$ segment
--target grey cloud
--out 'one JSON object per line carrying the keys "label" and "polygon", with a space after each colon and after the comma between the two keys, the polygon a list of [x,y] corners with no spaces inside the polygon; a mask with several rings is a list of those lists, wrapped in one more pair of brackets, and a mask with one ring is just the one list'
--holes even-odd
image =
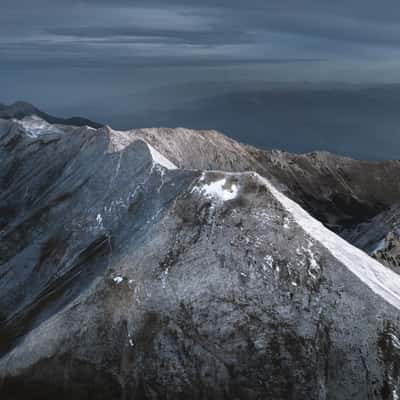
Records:
{"label": "grey cloud", "polygon": [[[81,51],[90,52],[96,55],[96,47],[103,45],[104,51],[114,55],[113,47],[146,44],[154,50],[160,50],[160,58],[169,45],[170,52],[179,52],[198,57],[200,52],[176,47],[182,45],[214,48],[209,54],[210,58],[227,56],[240,58],[240,54],[229,54],[225,46],[242,46],[243,60],[276,58],[299,59],[302,51],[304,59],[334,57],[339,56],[362,59],[384,51],[385,47],[395,48],[387,55],[397,59],[400,48],[400,29],[396,22],[396,16],[400,17],[400,7],[392,0],[387,0],[384,5],[371,0],[340,0],[333,2],[325,0],[318,1],[304,0],[254,0],[247,2],[235,0],[208,0],[201,2],[174,0],[167,3],[156,0],[139,1],[73,0],[68,2],[59,0],[37,0],[34,7],[26,0],[5,1],[5,12],[0,13],[0,33],[3,38],[11,37],[14,43],[18,38],[26,47],[31,44],[33,49],[43,50],[43,41],[64,47],[71,46],[70,55],[79,57]],[[145,56],[141,49],[137,49],[136,57]],[[4,54],[6,47],[5,42],[0,50]],[[38,47],[32,42],[37,37]],[[220,51],[219,55],[214,54],[216,48]],[[358,49],[352,44],[360,44]],[[201,56],[206,56],[202,50]]]}
{"label": "grey cloud", "polygon": [[250,43],[254,41],[253,35],[247,32],[237,31],[212,30],[188,31],[184,31],[173,29],[159,29],[142,27],[122,26],[95,26],[91,27],[59,28],[48,29],[46,33],[61,37],[75,37],[83,40],[100,39],[118,42],[155,42],[192,44],[207,45]]}

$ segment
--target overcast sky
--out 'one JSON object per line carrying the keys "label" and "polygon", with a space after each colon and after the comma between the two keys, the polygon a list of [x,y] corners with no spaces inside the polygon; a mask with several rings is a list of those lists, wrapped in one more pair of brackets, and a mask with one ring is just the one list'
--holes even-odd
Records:
{"label": "overcast sky", "polygon": [[[250,0],[246,1],[224,0],[183,1],[177,0],[160,1],[154,0],[137,1],[119,0],[2,0],[0,19],[0,42],[1,68],[39,68],[43,66],[63,67],[67,65],[90,68],[94,64],[112,65],[177,64],[182,65],[205,64],[210,65],[262,61],[274,63],[297,64],[303,62],[318,61],[317,67],[338,70],[329,77],[333,80],[355,80],[355,70],[344,68],[346,64],[363,64],[367,71],[362,74],[361,79],[379,80],[386,77],[379,76],[379,72],[398,69],[400,58],[400,6],[397,0],[387,0],[380,2],[373,0]],[[301,78],[297,65],[292,66],[296,78]],[[316,79],[330,78],[319,73]],[[393,75],[393,80],[398,80],[399,76]]]}
{"label": "overcast sky", "polygon": [[272,82],[302,82],[387,83],[400,82],[400,3],[396,0],[249,0],[204,0],[200,1],[166,0],[1,0],[0,21],[0,102],[10,102],[20,99],[30,101],[50,112],[62,114],[77,113],[118,123],[118,116],[154,110],[154,113],[207,97],[252,88],[260,88]]}

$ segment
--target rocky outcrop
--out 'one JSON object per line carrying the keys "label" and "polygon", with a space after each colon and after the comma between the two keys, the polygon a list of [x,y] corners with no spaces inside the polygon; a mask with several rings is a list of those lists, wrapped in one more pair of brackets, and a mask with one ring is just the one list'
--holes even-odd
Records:
{"label": "rocky outcrop", "polygon": [[[21,121],[0,121],[0,397],[6,399],[236,399],[395,399],[399,396],[400,336],[400,277],[323,226],[281,191],[285,175],[274,174],[260,153],[224,138],[226,151],[218,150],[221,138],[215,133],[202,133],[193,141],[193,132],[163,136],[155,131],[118,132],[106,127],[96,130],[85,127],[51,126],[30,117]],[[242,172],[250,168],[266,173]],[[218,164],[221,171],[208,171]],[[295,183],[286,192],[293,194]]]}
{"label": "rocky outcrop", "polygon": [[383,240],[383,247],[379,248],[373,253],[373,257],[379,261],[383,264],[394,269],[396,272],[400,273],[400,236],[398,231],[390,231]]}
{"label": "rocky outcrop", "polygon": [[367,222],[363,223],[348,231],[344,232],[347,239],[353,243],[358,247],[364,250],[377,260],[391,268],[398,273],[400,273],[400,207],[390,207],[390,209],[379,214]]}

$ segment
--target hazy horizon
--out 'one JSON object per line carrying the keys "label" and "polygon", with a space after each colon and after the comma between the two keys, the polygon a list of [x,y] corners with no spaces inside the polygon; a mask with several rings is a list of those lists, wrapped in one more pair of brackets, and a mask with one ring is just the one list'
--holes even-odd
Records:
{"label": "hazy horizon", "polygon": [[[29,0],[4,0],[0,21],[0,102],[28,101],[51,114],[63,116],[80,115],[123,129],[163,125],[218,129],[241,141],[266,148],[277,147],[285,150],[302,152],[317,148],[355,157],[373,159],[399,158],[396,153],[399,120],[396,109],[400,82],[400,5],[393,0],[388,0],[384,6],[371,0],[342,0],[335,2],[256,0],[246,2],[221,0],[198,3],[190,0],[173,0],[166,3],[159,0],[117,0],[112,2],[104,0],[37,0],[34,7]],[[378,87],[379,93],[365,97],[353,94],[364,87]],[[314,87],[325,92],[322,101],[313,91]],[[278,96],[271,90],[283,87],[287,92]]]}

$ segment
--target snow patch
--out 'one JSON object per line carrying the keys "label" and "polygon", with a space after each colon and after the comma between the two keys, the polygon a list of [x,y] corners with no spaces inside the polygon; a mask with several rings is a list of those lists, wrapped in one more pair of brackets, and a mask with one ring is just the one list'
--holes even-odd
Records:
{"label": "snow patch", "polygon": [[294,218],[294,219],[304,230],[308,234],[315,240],[325,247],[331,254],[355,275],[374,292],[396,308],[400,310],[400,276],[381,264],[328,229],[320,222],[315,219],[296,203],[277,190],[267,179],[255,174],[261,182],[263,182],[273,195]]}
{"label": "snow patch", "polygon": [[153,160],[155,164],[159,165],[169,170],[179,169],[174,165],[174,164],[165,157],[149,144],[146,141],[146,145],[147,145],[150,152]]}
{"label": "snow patch", "polygon": [[[200,187],[196,186],[192,189],[191,193],[197,192],[206,197],[212,199],[216,199],[224,202],[235,199],[237,197],[239,190],[238,186],[235,184],[227,185],[227,179],[223,177],[223,179],[206,184]],[[204,180],[204,177],[201,178],[199,182]]]}
{"label": "snow patch", "polygon": [[15,120],[21,126],[22,126],[28,136],[35,139],[42,135],[57,133],[60,133],[60,130],[53,125],[44,120],[37,116],[33,115],[33,116],[26,117],[21,120]]}
{"label": "snow patch", "polygon": [[289,218],[285,217],[283,220],[283,226],[285,229],[289,229],[290,227],[290,222]]}
{"label": "snow patch", "polygon": [[395,334],[391,333],[390,336],[392,340],[392,343],[395,348],[400,350],[400,341],[399,339]]}
{"label": "snow patch", "polygon": [[163,272],[161,276],[161,280],[162,288],[165,289],[166,289],[167,282],[169,273],[169,267],[167,267],[164,272]]}
{"label": "snow patch", "polygon": [[130,346],[130,347],[134,347],[134,344],[131,333],[128,333],[128,342]]}
{"label": "snow patch", "polygon": [[308,248],[304,250],[308,253],[309,257],[309,266],[308,273],[311,278],[315,280],[316,280],[318,275],[320,271],[320,267],[318,263],[315,258],[315,256],[312,250],[313,243],[310,240],[308,243]]}
{"label": "snow patch", "polygon": [[272,255],[266,255],[264,258],[264,260],[269,267],[272,268],[273,266],[274,260]]}
{"label": "snow patch", "polygon": [[117,276],[113,278],[113,280],[117,285],[123,282],[124,278],[123,280],[123,277],[119,276]]}

